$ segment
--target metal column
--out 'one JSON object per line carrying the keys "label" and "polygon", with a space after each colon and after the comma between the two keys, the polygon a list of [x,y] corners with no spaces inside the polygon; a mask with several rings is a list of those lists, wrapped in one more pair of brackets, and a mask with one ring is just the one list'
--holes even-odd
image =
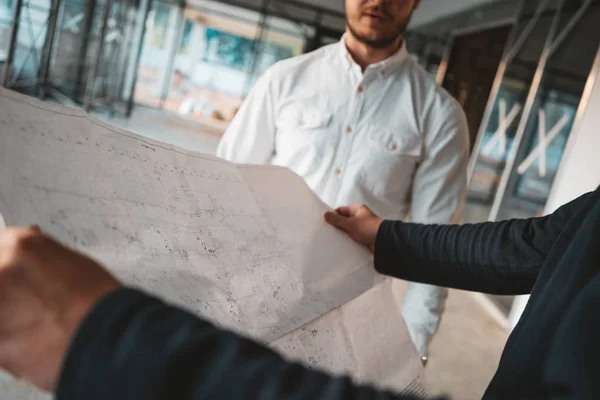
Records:
{"label": "metal column", "polygon": [[45,89],[47,84],[52,50],[56,29],[60,0],[52,0],[52,3],[48,20],[48,24],[46,36],[43,50],[42,61],[39,74],[37,86],[39,99],[44,99],[45,95]]}
{"label": "metal column", "polygon": [[74,98],[77,102],[84,94],[84,81],[85,61],[87,57],[88,45],[93,25],[93,19],[96,7],[96,0],[86,0],[84,14],[84,31],[79,53],[81,56],[77,68],[74,92]]}
{"label": "metal column", "polygon": [[246,86],[244,90],[244,94],[248,93],[252,85],[252,78],[256,69],[257,62],[262,50],[262,44],[264,36],[264,32],[266,25],[268,14],[268,6],[269,0],[263,0],[262,2],[260,19],[258,24],[259,28],[258,35],[253,44],[253,53],[248,75],[246,82]]}
{"label": "metal column", "polygon": [[127,98],[126,113],[126,117],[130,117],[132,113],[134,105],[134,95],[138,77],[138,73],[146,32],[146,25],[149,13],[153,4],[152,0],[142,0],[140,4],[139,15],[137,22],[133,48],[136,49],[136,54],[134,60],[130,65],[130,70],[126,72],[125,90],[124,97]]}
{"label": "metal column", "polygon": [[442,59],[438,68],[437,74],[435,79],[437,84],[441,86],[443,83],[447,72],[449,61],[452,51],[455,39],[455,35],[450,35],[446,42],[444,51]]}
{"label": "metal column", "polygon": [[547,63],[558,47],[562,43],[566,36],[581,18],[591,3],[591,0],[586,0],[575,15],[572,18],[562,32],[557,35],[560,19],[567,0],[560,0],[539,62],[527,99],[524,109],[513,143],[509,156],[500,181],[488,220],[493,221],[497,220],[509,183],[513,168],[520,153],[521,144],[533,110],[545,71]]}
{"label": "metal column", "polygon": [[175,18],[175,23],[171,24],[171,20],[169,23],[174,31],[172,35],[168,57],[166,64],[166,67],[163,78],[163,85],[161,90],[161,94],[159,108],[163,108],[170,88],[174,66],[176,56],[180,45],[183,32],[183,20],[184,6],[181,2],[177,7]]}
{"label": "metal column", "polygon": [[525,0],[521,0],[517,12],[517,21],[508,38],[503,57],[501,61],[491,90],[490,95],[474,145],[472,154],[468,164],[467,173],[467,181],[469,185],[472,179],[478,157],[479,157],[481,144],[491,118],[492,113],[498,97],[499,93],[506,71],[508,65],[521,48],[527,36],[531,31],[539,19],[541,12],[533,18],[523,32],[521,36],[517,37],[517,28],[524,10]]}
{"label": "metal column", "polygon": [[88,79],[86,91],[83,106],[84,110],[88,112],[91,110],[95,95],[95,83],[102,57],[103,48],[110,8],[112,1],[110,0],[104,0],[101,11],[101,31],[100,31],[98,47],[92,63],[91,70]]}
{"label": "metal column", "polygon": [[11,30],[8,52],[4,67],[2,72],[2,76],[0,82],[2,86],[7,87],[8,82],[10,75],[10,71],[14,58],[16,47],[17,36],[18,32],[22,6],[23,0],[16,0],[14,13],[13,16],[13,22]]}

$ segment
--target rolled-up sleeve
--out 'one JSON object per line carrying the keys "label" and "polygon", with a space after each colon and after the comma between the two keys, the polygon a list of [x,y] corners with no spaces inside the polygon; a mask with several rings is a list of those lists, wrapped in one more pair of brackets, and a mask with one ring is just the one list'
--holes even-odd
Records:
{"label": "rolled-up sleeve", "polygon": [[411,221],[419,223],[458,223],[462,222],[465,199],[467,179],[467,168],[469,153],[469,142],[468,127],[465,115],[459,105],[455,102],[451,102],[443,114],[435,116],[435,122],[431,130],[425,134],[424,156],[415,174],[412,193]]}
{"label": "rolled-up sleeve", "polygon": [[219,144],[217,151],[217,156],[236,163],[263,164],[269,160],[275,151],[275,134],[276,130],[275,121],[275,97],[273,87],[273,67],[259,78],[230,124]]}

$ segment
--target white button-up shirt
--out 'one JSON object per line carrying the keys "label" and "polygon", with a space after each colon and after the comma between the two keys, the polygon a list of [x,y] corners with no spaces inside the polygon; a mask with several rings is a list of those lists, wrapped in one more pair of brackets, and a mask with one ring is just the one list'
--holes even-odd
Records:
{"label": "white button-up shirt", "polygon": [[259,79],[228,128],[218,148],[217,156],[239,163],[272,164],[287,167],[305,179],[309,186],[331,207],[363,202],[384,219],[406,219],[410,214],[415,222],[439,223],[460,222],[466,182],[466,165],[468,161],[468,129],[464,115],[458,103],[428,75],[407,52],[404,45],[395,55],[380,63],[368,66],[364,72],[352,59],[344,44],[340,42],[326,46],[316,51],[275,64]]}
{"label": "white button-up shirt", "polygon": [[[405,45],[394,55],[380,63],[368,66],[364,71],[354,62],[343,41],[307,54],[280,62],[271,67],[256,83],[227,130],[218,148],[217,156],[239,163],[273,164],[286,167],[303,177],[311,188],[331,207],[364,202],[379,216],[389,219],[410,219],[414,222],[435,223],[459,223],[462,216],[466,183],[466,168],[468,160],[468,129],[465,117],[458,103],[430,77],[407,52]],[[426,303],[433,317],[424,336],[434,334],[443,300],[424,300],[422,296],[445,297],[438,291],[433,294],[415,294],[419,299],[405,299],[404,313],[413,337],[418,336],[406,313],[407,304]],[[427,319],[421,315],[414,318],[421,320]]]}

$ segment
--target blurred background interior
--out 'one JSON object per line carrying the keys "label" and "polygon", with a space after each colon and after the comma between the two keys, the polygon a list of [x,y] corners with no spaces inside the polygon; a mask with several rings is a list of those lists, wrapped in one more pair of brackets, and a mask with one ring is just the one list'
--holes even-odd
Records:
{"label": "blurred background interior", "polygon": [[[192,0],[182,1],[144,0],[0,0],[0,85],[53,102],[82,109],[138,133],[197,151],[212,152],[255,80],[273,63],[338,41],[345,30],[343,0]],[[423,0],[405,36],[410,54],[462,104],[468,118],[472,142],[466,222],[540,216],[549,210],[559,169],[575,159],[565,156],[577,143],[578,128],[594,113],[590,104],[600,105],[600,90],[595,85],[600,69],[600,0]],[[482,338],[465,338],[465,343],[484,353],[492,348],[496,358],[502,346],[490,345],[485,339],[502,342],[523,308],[513,297],[480,296],[476,299],[501,333],[482,334]],[[480,319],[462,308],[473,306],[467,299],[450,301],[449,308],[455,315],[443,324],[441,335],[460,335],[463,318]],[[467,380],[453,383],[464,386],[475,385],[475,389],[455,392],[461,399],[476,398],[482,389]],[[588,132],[585,146],[600,149],[600,132],[591,137]],[[447,383],[440,374],[435,378],[440,386]],[[476,365],[469,373],[478,374]]]}

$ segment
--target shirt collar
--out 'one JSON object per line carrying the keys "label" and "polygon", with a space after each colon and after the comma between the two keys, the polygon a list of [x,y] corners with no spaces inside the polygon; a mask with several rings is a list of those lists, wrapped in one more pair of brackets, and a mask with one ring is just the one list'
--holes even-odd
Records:
{"label": "shirt collar", "polygon": [[[382,76],[387,76],[398,69],[406,59],[408,55],[405,40],[403,40],[401,46],[398,51],[386,59],[378,63],[369,65],[367,69],[376,71],[381,73]],[[346,46],[345,41],[347,33],[342,36],[340,43],[341,56],[349,71],[358,68],[360,69],[353,59]]]}

